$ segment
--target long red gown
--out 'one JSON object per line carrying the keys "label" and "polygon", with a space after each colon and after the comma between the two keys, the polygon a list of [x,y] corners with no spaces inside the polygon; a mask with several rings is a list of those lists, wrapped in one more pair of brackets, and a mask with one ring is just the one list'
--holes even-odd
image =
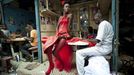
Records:
{"label": "long red gown", "polygon": [[[67,16],[63,16],[59,21],[59,27],[58,31],[57,31],[55,36],[51,36],[47,38],[47,40],[43,46],[44,54],[47,49],[48,48],[53,45],[58,43],[55,42],[59,39],[57,38],[61,36],[67,37],[71,37],[70,36],[68,32],[68,28],[67,30],[69,23],[69,18]],[[62,64],[61,66],[61,62],[57,59],[55,57],[54,64],[55,62],[55,67],[59,69],[64,65],[63,71],[64,70],[68,72],[71,70],[72,63],[72,59],[73,53],[71,46],[68,45],[67,42],[65,44],[61,49],[59,53],[59,57],[60,57],[63,63]],[[68,40],[67,38],[66,40]]]}
{"label": "long red gown", "polygon": [[[55,57],[54,63],[55,67],[60,70],[62,66],[63,70],[64,70],[68,72],[71,71],[72,65],[73,51],[71,47],[72,46],[70,46],[66,43],[70,42],[72,42],[81,41],[88,42],[90,47],[96,45],[94,43],[83,40],[79,38],[74,38],[70,39],[66,39],[66,42],[65,44],[61,49],[59,53],[59,57],[60,57],[63,63],[62,63],[57,59]],[[63,16],[59,21],[59,30],[57,31],[55,36],[52,36],[46,38],[48,39],[44,42],[43,49],[45,54],[46,52],[45,51],[50,47],[55,45],[53,44],[58,44],[55,42],[59,39],[57,38],[61,36],[70,37],[69,33],[68,32],[68,28],[67,30],[69,23],[69,18],[68,18],[65,16]],[[63,67],[64,64],[64,69]]]}

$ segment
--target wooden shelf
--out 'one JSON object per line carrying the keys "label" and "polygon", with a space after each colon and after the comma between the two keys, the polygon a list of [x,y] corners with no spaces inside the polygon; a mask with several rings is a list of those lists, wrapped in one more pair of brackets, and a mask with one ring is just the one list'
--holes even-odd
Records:
{"label": "wooden shelf", "polygon": [[41,10],[41,15],[46,16],[46,15],[57,16],[58,18],[59,15],[52,11],[48,9],[45,9]]}

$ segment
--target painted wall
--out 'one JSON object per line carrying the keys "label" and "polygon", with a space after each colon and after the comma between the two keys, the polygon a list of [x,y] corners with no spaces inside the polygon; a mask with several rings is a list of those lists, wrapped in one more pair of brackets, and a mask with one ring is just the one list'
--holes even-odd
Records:
{"label": "painted wall", "polygon": [[26,25],[26,23],[30,21],[34,23],[35,25],[35,14],[22,9],[15,8],[7,6],[5,6],[3,10],[4,10],[4,15],[5,23],[7,26],[7,28],[11,31],[9,32],[14,32],[19,29],[23,31]]}

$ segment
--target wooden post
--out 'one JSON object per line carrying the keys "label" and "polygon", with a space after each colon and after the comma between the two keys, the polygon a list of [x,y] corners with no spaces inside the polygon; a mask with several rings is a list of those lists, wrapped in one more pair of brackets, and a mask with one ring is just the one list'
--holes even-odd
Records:
{"label": "wooden post", "polygon": [[117,75],[118,67],[118,43],[119,45],[118,36],[118,28],[119,30],[118,25],[119,27],[118,22],[119,22],[118,19],[118,11],[119,11],[118,7],[119,3],[118,0],[112,0],[112,23],[114,31],[114,35],[113,44],[113,51],[112,56],[113,54],[112,65],[112,69],[116,74]]}
{"label": "wooden post", "polygon": [[34,0],[35,5],[35,9],[36,23],[37,35],[38,33],[37,37],[38,35],[38,59],[41,64],[43,62],[42,53],[42,48],[41,35],[40,30],[41,32],[40,27],[40,21],[39,8],[39,0]]}
{"label": "wooden post", "polygon": [[0,12],[1,16],[2,24],[4,24],[4,17],[3,12],[2,1],[0,1]]}

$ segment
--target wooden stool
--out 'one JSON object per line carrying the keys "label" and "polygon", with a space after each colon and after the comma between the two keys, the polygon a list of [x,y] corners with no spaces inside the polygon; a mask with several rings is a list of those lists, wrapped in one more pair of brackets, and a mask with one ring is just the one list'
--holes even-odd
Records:
{"label": "wooden stool", "polygon": [[6,56],[2,58],[1,57],[2,67],[4,71],[5,72],[9,72],[10,68],[11,70],[11,65],[10,60],[13,58],[9,56]]}
{"label": "wooden stool", "polygon": [[34,60],[34,56],[35,58],[34,53],[36,53],[38,52],[38,47],[36,46],[34,47],[32,47],[27,50],[31,51],[33,60]]}

